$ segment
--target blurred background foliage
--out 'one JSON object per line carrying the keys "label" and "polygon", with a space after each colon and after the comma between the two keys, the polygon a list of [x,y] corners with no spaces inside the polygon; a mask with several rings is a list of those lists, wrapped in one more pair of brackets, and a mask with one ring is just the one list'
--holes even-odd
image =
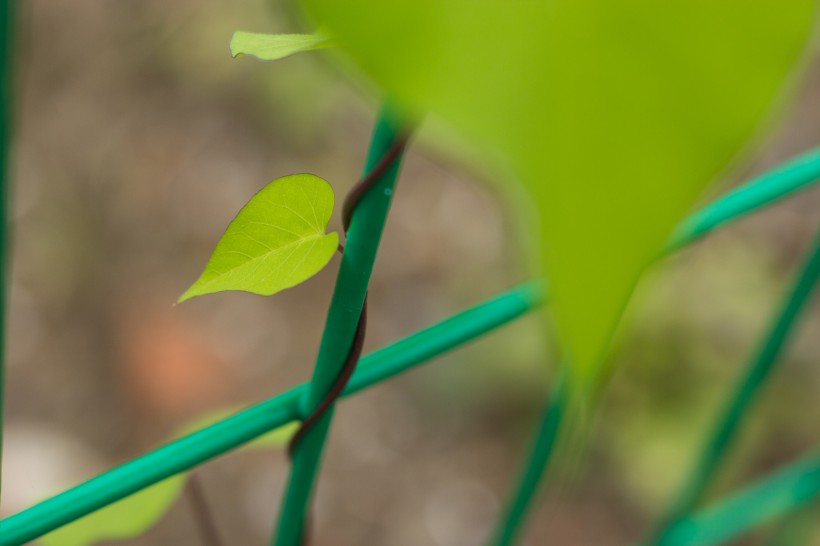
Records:
{"label": "blurred background foliage", "polygon": [[[271,298],[234,293],[214,295],[175,307],[171,305],[201,270],[223,229],[247,199],[271,179],[291,173],[312,172],[330,181],[340,196],[353,184],[361,168],[377,98],[328,64],[321,53],[300,55],[273,65],[231,59],[226,48],[232,31],[291,32],[301,29],[284,2],[201,0],[77,0],[68,4],[33,0],[21,4],[19,24],[13,250],[2,515],[6,515],[157,445],[185,423],[212,409],[257,401],[310,377],[338,261],[308,283]],[[620,363],[605,396],[582,473],[567,486],[547,491],[535,511],[524,544],[612,545],[634,543],[670,501],[720,404],[773,314],[820,221],[820,188],[816,187],[728,227],[658,264],[644,280],[629,310],[630,319],[614,358]],[[429,365],[344,402],[339,409],[314,510],[316,544],[428,545],[465,546],[482,544],[526,450],[555,366],[537,316],[529,316]],[[406,164],[373,277],[368,348],[374,349],[525,279],[516,219],[487,182],[424,145],[415,145]],[[745,428],[713,493],[725,492],[817,445],[820,419],[820,299],[816,295],[785,356]],[[216,460],[198,471],[223,533],[235,544],[264,544],[272,526],[288,467],[285,453],[264,451]],[[798,89],[798,98],[741,174],[721,186],[720,191],[820,143],[820,64],[813,62]],[[194,544],[197,536],[189,505],[183,496],[159,525],[128,545]],[[753,536],[738,544],[763,543]]]}

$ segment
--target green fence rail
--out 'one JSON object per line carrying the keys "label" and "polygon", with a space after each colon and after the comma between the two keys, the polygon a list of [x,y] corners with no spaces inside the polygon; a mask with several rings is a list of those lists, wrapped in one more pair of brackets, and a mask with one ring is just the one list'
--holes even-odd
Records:
{"label": "green fence rail", "polygon": [[[77,486],[0,521],[0,546],[18,546],[149,486],[227,452],[284,424],[304,418],[319,401],[335,378],[351,342],[367,288],[398,172],[394,165],[364,197],[351,225],[312,380],[101,474]],[[801,506],[820,492],[820,461],[816,456],[795,464],[707,510],[689,515],[709,478],[713,475],[740,419],[774,363],[814,285],[820,268],[820,239],[766,342],[753,362],[706,449],[689,487],[662,526],[657,541],[664,546],[705,545],[725,541],[764,521]],[[522,285],[363,357],[343,395],[348,396],[403,372],[493,330],[538,307],[546,298],[546,290],[538,281]],[[732,220],[785,197],[820,179],[820,148],[792,160],[720,198],[684,222],[666,247],[668,253]],[[332,416],[332,409],[309,431],[295,450],[293,467],[273,541],[277,546],[299,545]],[[494,540],[497,545],[512,544],[519,533],[553,449],[561,420],[561,390],[559,382],[545,411],[530,457]],[[371,169],[396,138],[396,124],[385,110],[378,121],[365,170]],[[8,66],[1,65],[4,90],[8,87]],[[8,113],[9,98],[3,94],[1,117]],[[0,0],[0,18],[7,15],[8,3]]]}
{"label": "green fence rail", "polygon": [[[299,406],[309,390],[308,384],[302,384],[196,432],[172,442],[14,515],[0,521],[0,545],[7,546],[21,544],[171,476],[227,452],[272,430],[297,419],[302,413]],[[519,287],[414,334],[362,358],[343,395],[348,396],[410,369],[513,320],[536,307],[544,299],[538,283],[530,283]]]}

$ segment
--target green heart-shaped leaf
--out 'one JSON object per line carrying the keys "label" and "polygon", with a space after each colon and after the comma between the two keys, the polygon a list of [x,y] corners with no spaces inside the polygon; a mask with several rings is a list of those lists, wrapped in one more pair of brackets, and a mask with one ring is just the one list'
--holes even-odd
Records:
{"label": "green heart-shaped leaf", "polygon": [[308,9],[345,51],[401,105],[416,113],[431,111],[472,142],[497,153],[526,188],[540,214],[540,257],[549,281],[558,332],[573,364],[576,378],[587,383],[597,375],[598,365],[640,272],[650,262],[707,184],[724,172],[761,123],[804,48],[814,17],[814,0],[447,0],[356,0],[302,0]]}
{"label": "green heart-shaped leaf", "polygon": [[263,295],[270,295],[300,283],[314,275],[326,265],[338,247],[338,234],[325,232],[334,204],[333,192],[329,184],[319,177],[309,174],[298,174],[280,178],[270,183],[260,191],[244,206],[223,235],[200,278],[179,298],[181,302],[196,296],[228,290],[240,290]]}
{"label": "green heart-shaped leaf", "polygon": [[326,37],[314,34],[263,34],[238,31],[233,34],[230,44],[230,50],[233,57],[239,57],[245,55],[250,55],[266,61],[278,60],[300,52],[330,47],[330,42]]}

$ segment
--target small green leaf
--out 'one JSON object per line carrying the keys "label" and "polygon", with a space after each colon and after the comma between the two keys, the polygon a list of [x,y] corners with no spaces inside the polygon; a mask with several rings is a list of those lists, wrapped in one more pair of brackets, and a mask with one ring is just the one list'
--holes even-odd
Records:
{"label": "small green leaf", "polygon": [[[139,536],[155,525],[167,512],[182,492],[187,478],[187,473],[173,476],[154,485],[56,530],[39,539],[42,546],[90,546],[105,541],[130,539]],[[298,422],[291,422],[275,429],[244,445],[242,449],[280,448],[286,446],[298,426]],[[182,437],[208,426],[236,412],[238,408],[216,410],[194,420],[179,429],[174,438]]]}
{"label": "small green leaf", "polygon": [[334,204],[333,190],[325,180],[310,174],[297,174],[276,179],[260,191],[245,205],[223,235],[200,278],[177,301],[182,302],[196,296],[228,290],[239,290],[264,295],[270,295],[300,283],[314,275],[326,265],[338,247],[338,234],[325,232]]}
{"label": "small green leaf", "polygon": [[296,53],[329,47],[332,45],[329,39],[323,36],[312,34],[264,34],[238,31],[233,34],[230,44],[231,55],[235,58],[245,55],[250,55],[266,61],[278,60]]}

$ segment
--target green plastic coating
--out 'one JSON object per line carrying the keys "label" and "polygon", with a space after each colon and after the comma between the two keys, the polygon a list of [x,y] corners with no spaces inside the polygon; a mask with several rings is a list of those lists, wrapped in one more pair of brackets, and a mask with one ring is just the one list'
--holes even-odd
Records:
{"label": "green plastic coating", "polygon": [[812,251],[763,344],[751,360],[726,408],[716,424],[714,431],[706,444],[692,473],[669,514],[664,520],[654,544],[665,545],[668,534],[676,521],[691,512],[703,496],[709,483],[713,481],[720,463],[724,458],[742,420],[777,362],[798,318],[808,302],[820,276],[820,233],[818,233]]}
{"label": "green plastic coating", "polygon": [[[820,454],[793,464],[761,480],[715,505],[677,522],[669,530],[663,542],[664,546],[713,546],[733,539],[761,524],[800,508],[820,496]],[[784,542],[777,545],[785,546]]]}
{"label": "green plastic coating", "polygon": [[[268,400],[112,469],[66,491],[0,521],[0,546],[18,546],[164,479],[225,453],[301,416],[298,406],[307,393],[307,385],[300,385]],[[345,393],[349,395],[408,369],[510,321],[538,306],[544,299],[537,284],[530,283],[519,287],[402,340],[363,358]],[[779,176],[777,192],[756,191],[754,186],[767,181],[762,177],[718,200],[712,207],[716,212],[712,222],[717,225],[752,211],[770,201],[786,195],[820,177],[820,152],[817,152],[809,173],[802,165],[800,176],[808,182],[800,182],[797,176]],[[751,201],[742,208],[730,205],[734,195],[741,191],[756,197],[760,201]],[[683,237],[687,241],[698,236],[691,232]]]}
{"label": "green plastic coating", "polygon": [[[377,182],[362,196],[353,212],[341,264],[329,310],[309,393],[304,415],[318,406],[337,378],[352,345],[393,193],[400,165],[400,157]],[[316,480],[327,435],[334,410],[332,405],[300,440],[293,453],[291,473],[284,495],[272,544],[279,546],[299,546],[303,541],[303,530]],[[383,111],[376,125],[365,168],[365,175],[375,167],[400,136],[399,129],[387,111]]]}
{"label": "green plastic coating", "polygon": [[815,182],[820,178],[820,148],[816,148],[768,171],[729,193],[692,215],[680,225],[667,245],[666,252],[672,251],[706,234],[725,223],[751,212],[763,206],[770,205]]}
{"label": "green plastic coating", "polygon": [[0,499],[2,499],[2,467],[5,377],[6,313],[6,280],[9,263],[8,256],[8,209],[7,198],[9,194],[8,183],[9,169],[10,128],[12,111],[11,107],[12,93],[11,87],[12,71],[11,43],[12,29],[12,0],[0,0]]}
{"label": "green plastic coating", "polygon": [[[229,451],[300,417],[299,402],[308,392],[308,384],[302,384],[189,435],[174,441],[29,508],[0,521],[0,546],[16,546],[22,544],[162,480]],[[528,283],[451,317],[362,358],[344,393],[348,396],[403,372],[513,320],[537,306],[544,299],[539,283]]]}

